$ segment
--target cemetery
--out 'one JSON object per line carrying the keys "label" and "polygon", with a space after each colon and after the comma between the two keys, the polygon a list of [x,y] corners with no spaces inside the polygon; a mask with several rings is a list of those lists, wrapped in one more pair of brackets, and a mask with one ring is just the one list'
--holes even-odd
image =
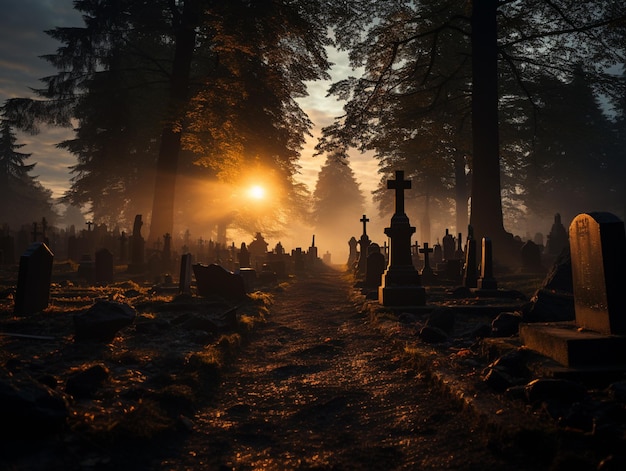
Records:
{"label": "cemetery", "polygon": [[[315,301],[327,288],[320,280],[340,279],[348,287],[347,299],[376,336],[375,344],[387,344],[394,354],[381,361],[398,362],[425,377],[429,387],[441,390],[449,403],[458,405],[467,419],[490,431],[489,436],[510,453],[533,453],[537,469],[568,458],[573,446],[582,449],[577,461],[619,463],[626,422],[626,341],[619,273],[625,259],[624,223],[610,213],[580,214],[569,227],[569,240],[549,271],[540,272],[533,244],[520,244],[520,265],[516,271],[495,272],[490,239],[473,240],[471,226],[464,244],[446,232],[438,249],[411,243],[412,226],[404,210],[404,192],[411,184],[399,170],[387,186],[395,192],[396,207],[382,246],[368,236],[366,214],[361,218],[362,236],[348,240],[350,255],[343,272],[324,264],[318,256],[314,237],[307,251],[297,248],[288,253],[279,242],[272,250],[259,232],[248,245],[223,247],[209,241],[205,252],[199,242],[193,255],[185,245],[181,256],[167,233],[163,245],[147,251],[141,233],[141,216],[137,216],[132,236],[110,236],[110,249],[93,242],[92,227],[66,239],[68,256],[74,243],[94,252],[59,261],[34,228],[33,241],[14,264],[2,264],[0,355],[3,375],[0,398],[5,415],[3,432],[17,439],[63,437],[97,466],[117,459],[110,453],[98,454],[88,446],[94,440],[140,448],[166,437],[182,447],[194,428],[192,416],[223,388],[221,374],[240,360],[239,353],[248,344],[263,343],[264,324],[271,323],[274,303],[297,302],[296,316],[330,308]],[[301,374],[315,375],[325,368],[295,365],[276,368],[280,382]],[[323,352],[322,357],[343,355],[342,343],[312,346],[310,352]],[[300,290],[302,298],[288,298],[290,289]],[[70,460],[67,449],[59,459]]]}

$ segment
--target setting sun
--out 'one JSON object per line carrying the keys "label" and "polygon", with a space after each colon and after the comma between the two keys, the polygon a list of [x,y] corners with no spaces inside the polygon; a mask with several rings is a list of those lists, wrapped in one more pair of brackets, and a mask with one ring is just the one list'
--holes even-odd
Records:
{"label": "setting sun", "polygon": [[257,199],[263,199],[265,196],[265,190],[262,186],[254,185],[256,186],[253,186],[248,190],[248,194],[250,198]]}

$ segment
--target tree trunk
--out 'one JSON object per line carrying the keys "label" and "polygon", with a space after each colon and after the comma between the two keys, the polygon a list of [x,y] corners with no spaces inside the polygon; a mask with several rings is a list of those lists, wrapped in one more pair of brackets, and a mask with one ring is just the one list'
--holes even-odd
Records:
{"label": "tree trunk", "polygon": [[183,11],[178,22],[175,38],[176,42],[170,81],[170,90],[168,112],[168,118],[162,130],[155,183],[150,230],[148,240],[153,241],[167,233],[173,233],[175,191],[184,116],[184,109],[189,93],[190,72],[196,37],[195,28],[198,20],[197,7],[197,0],[186,0],[183,7]]}
{"label": "tree trunk", "polygon": [[512,236],[504,231],[501,195],[499,147],[498,108],[498,63],[497,40],[497,0],[481,0],[472,2],[472,119],[473,155],[470,222],[473,227],[475,239],[480,240],[483,236],[493,239],[495,258],[510,265]]}
{"label": "tree trunk", "polygon": [[468,223],[468,185],[466,171],[466,160],[464,157],[464,153],[457,151],[454,157],[455,183],[455,201],[456,223],[456,232],[466,235]]}

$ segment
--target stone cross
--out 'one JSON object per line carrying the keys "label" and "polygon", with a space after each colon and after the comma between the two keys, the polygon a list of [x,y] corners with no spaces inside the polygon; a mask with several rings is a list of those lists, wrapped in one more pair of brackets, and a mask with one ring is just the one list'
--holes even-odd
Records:
{"label": "stone cross", "polygon": [[411,188],[411,180],[404,180],[404,171],[398,170],[395,172],[396,180],[387,180],[387,189],[395,189],[395,214],[402,214],[405,212],[404,205],[404,190]]}
{"label": "stone cross", "polygon": [[92,221],[89,221],[85,223],[88,227],[88,232],[91,232],[91,229],[94,224]]}
{"label": "stone cross", "polygon": [[390,238],[390,253],[388,267],[383,276],[382,284],[379,288],[378,298],[380,303],[385,306],[424,306],[426,301],[425,289],[421,284],[421,277],[413,265],[411,254],[411,236],[415,231],[415,227],[410,226],[409,220],[404,211],[404,189],[410,188],[410,181],[404,180],[404,171],[396,171],[396,180],[387,180],[387,189],[394,189],[396,198],[395,204],[396,212],[392,217],[390,227],[385,228],[384,232]]}
{"label": "stone cross", "polygon": [[428,271],[432,271],[430,264],[429,255],[431,253],[433,253],[433,249],[429,247],[428,241],[423,243],[423,248],[419,249],[419,253],[425,254],[424,255],[424,270]]}
{"label": "stone cross", "polygon": [[366,223],[370,221],[370,219],[365,216],[367,215],[363,214],[363,216],[360,220],[363,224],[363,235],[367,235],[366,228]]}

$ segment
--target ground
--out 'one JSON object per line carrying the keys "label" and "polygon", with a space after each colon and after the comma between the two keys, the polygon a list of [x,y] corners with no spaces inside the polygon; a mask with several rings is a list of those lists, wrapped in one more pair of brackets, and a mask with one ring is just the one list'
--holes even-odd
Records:
{"label": "ground", "polygon": [[[95,393],[79,398],[67,397],[70,413],[66,425],[50,437],[7,437],[5,428],[0,453],[0,468],[10,470],[117,470],[336,469],[412,469],[505,470],[575,469],[595,469],[578,456],[570,459],[562,450],[584,442],[576,432],[570,438],[555,433],[551,424],[485,390],[459,398],[444,383],[466,376],[478,383],[479,368],[453,369],[450,376],[434,376],[433,371],[445,371],[452,356],[462,358],[454,364],[470,365],[470,349],[416,356],[414,327],[403,328],[392,314],[370,307],[349,274],[329,269],[298,275],[263,294],[259,292],[239,307],[239,325],[231,331],[205,332],[195,313],[226,308],[217,301],[154,293],[129,282],[101,291],[57,285],[51,310],[26,318],[12,317],[5,299],[0,331],[44,335],[55,332],[54,341],[0,336],[0,365],[10,377],[24,376],[49,379],[60,394],[71,375],[99,364],[109,375]],[[70,316],[98,298],[111,298],[131,303],[138,311],[138,319],[108,344],[86,344],[73,341]]]}

